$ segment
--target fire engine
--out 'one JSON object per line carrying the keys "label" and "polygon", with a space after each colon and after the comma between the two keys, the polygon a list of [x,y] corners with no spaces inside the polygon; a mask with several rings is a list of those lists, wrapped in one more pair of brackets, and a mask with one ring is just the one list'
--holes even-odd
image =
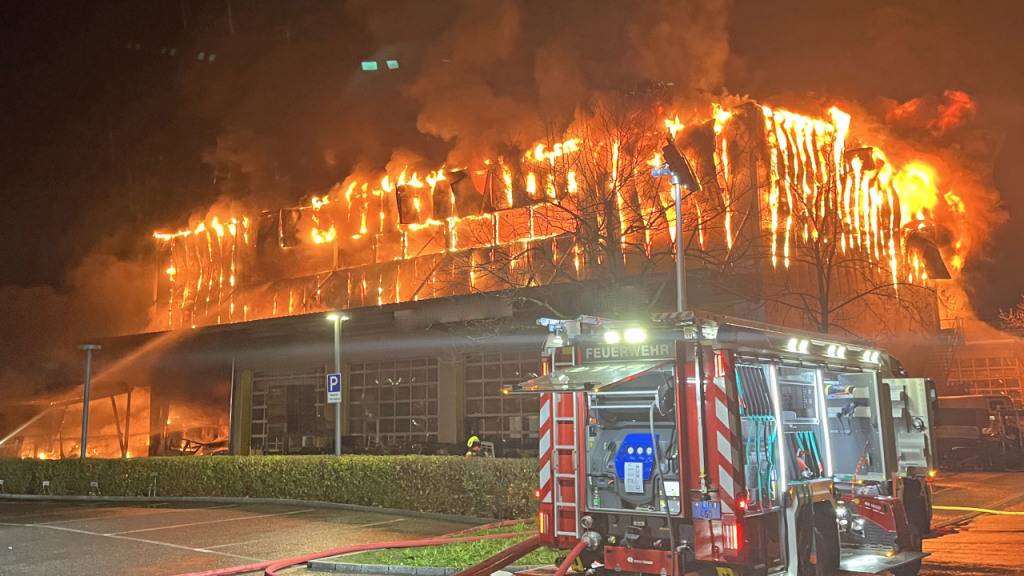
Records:
{"label": "fire engine", "polygon": [[503,390],[507,393],[540,393],[538,522],[541,543],[570,551],[559,572],[564,574],[571,562],[592,574],[606,573],[821,576],[845,572],[917,575],[922,561],[921,538],[931,528],[930,483],[934,450],[931,429],[935,390],[930,380],[906,377],[898,360],[870,346],[703,312],[659,314],[644,325],[586,317],[570,321],[541,319],[548,331],[542,375]]}

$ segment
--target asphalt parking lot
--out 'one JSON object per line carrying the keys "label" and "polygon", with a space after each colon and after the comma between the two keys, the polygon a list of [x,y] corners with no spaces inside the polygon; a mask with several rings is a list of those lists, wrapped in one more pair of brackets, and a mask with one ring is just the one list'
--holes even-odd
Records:
{"label": "asphalt parking lot", "polygon": [[[51,574],[70,575],[170,575],[285,558],[360,543],[412,539],[465,529],[468,524],[385,513],[271,504],[219,504],[189,505],[161,503],[131,505],[99,503],[0,500],[0,576]],[[1024,516],[978,516],[969,512],[937,510],[934,518],[938,534],[924,543],[929,554],[921,576],[982,576],[1024,574],[1020,551],[1024,546]],[[939,475],[934,484],[935,503],[939,505],[988,507],[1024,512],[1024,471],[995,473],[964,472]],[[293,572],[306,573],[302,567]]]}
{"label": "asphalt parking lot", "polygon": [[936,505],[978,507],[987,507],[1016,513],[1016,515],[979,515],[975,512],[936,510],[933,523],[939,535],[924,542],[924,550],[930,554],[925,563],[921,576],[1003,576],[1024,574],[1024,515],[1024,471],[1007,471],[994,473],[974,472],[941,473],[934,483],[934,500]]}
{"label": "asphalt parking lot", "polygon": [[0,576],[52,574],[69,575],[170,575],[288,557],[350,544],[405,539],[446,533],[466,528],[467,524],[380,513],[281,505],[207,505],[185,506],[176,504],[126,505],[30,501],[0,501]]}

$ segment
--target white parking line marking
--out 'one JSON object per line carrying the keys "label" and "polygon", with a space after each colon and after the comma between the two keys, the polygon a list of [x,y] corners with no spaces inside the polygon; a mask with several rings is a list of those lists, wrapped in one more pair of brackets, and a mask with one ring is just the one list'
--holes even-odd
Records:
{"label": "white parking line marking", "polygon": [[49,529],[54,530],[77,533],[89,535],[97,535],[101,536],[104,534],[84,530],[66,527],[58,526],[30,524],[24,524],[20,526],[32,528],[32,527]]}
{"label": "white parking line marking", "polygon": [[379,526],[392,524],[405,521],[405,517],[396,519],[385,521],[370,523],[361,525],[351,526],[351,528],[363,528]]}
{"label": "white parking line marking", "polygon": [[26,528],[36,528],[76,533],[80,534],[156,545],[199,553],[210,554],[239,559],[261,562],[264,559],[239,555],[202,548],[196,548],[165,542],[112,534],[105,534],[83,530],[59,526],[26,524],[0,523],[0,525],[9,526],[14,526]]}
{"label": "white parking line marking", "polygon": [[239,555],[201,548],[196,548],[164,542],[124,536],[116,535],[100,535],[103,536],[123,540],[158,545],[200,553],[213,554],[221,556],[229,557],[260,562],[264,559]]}
{"label": "white parking line marking", "polygon": [[304,513],[313,511],[315,509],[304,509],[279,513],[258,515],[253,515],[231,518],[186,523],[174,525],[155,527],[103,534],[107,536],[117,536],[121,535],[153,531],[164,530],[204,525],[236,521],[250,520],[262,518],[286,516]]}
{"label": "white parking line marking", "polygon": [[253,540],[247,541],[216,545],[211,546],[207,546],[203,549],[208,550],[212,550],[218,548],[223,548],[227,547],[238,546],[255,543],[261,541],[257,539],[258,540]]}

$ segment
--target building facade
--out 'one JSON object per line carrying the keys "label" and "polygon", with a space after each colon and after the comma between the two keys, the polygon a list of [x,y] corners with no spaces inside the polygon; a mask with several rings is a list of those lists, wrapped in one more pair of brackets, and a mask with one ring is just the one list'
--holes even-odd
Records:
{"label": "building facade", "polygon": [[1011,397],[1019,408],[1024,406],[1024,339],[1014,334],[998,330],[978,320],[963,322],[961,330],[961,340],[954,346],[945,392],[951,394],[1002,394]]}

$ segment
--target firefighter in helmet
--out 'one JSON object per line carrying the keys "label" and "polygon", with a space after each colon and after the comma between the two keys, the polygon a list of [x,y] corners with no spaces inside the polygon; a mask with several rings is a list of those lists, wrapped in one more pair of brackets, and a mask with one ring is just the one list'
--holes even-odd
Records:
{"label": "firefighter in helmet", "polygon": [[467,447],[468,449],[465,455],[466,458],[480,457],[484,457],[485,455],[482,449],[481,439],[475,434],[470,436],[467,442]]}

